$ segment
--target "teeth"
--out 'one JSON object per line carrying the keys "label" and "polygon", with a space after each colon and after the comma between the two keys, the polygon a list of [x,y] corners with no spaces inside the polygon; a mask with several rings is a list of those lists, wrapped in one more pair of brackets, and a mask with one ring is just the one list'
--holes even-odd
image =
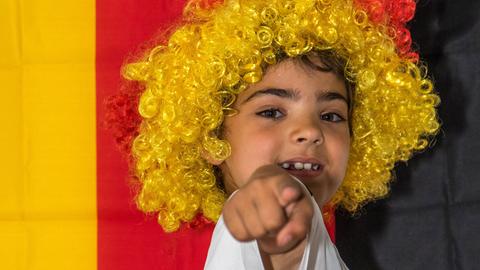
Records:
{"label": "teeth", "polygon": [[318,170],[319,168],[319,164],[305,163],[297,162],[293,163],[289,163],[285,162],[286,163],[281,163],[280,166],[285,169],[289,169],[304,170]]}

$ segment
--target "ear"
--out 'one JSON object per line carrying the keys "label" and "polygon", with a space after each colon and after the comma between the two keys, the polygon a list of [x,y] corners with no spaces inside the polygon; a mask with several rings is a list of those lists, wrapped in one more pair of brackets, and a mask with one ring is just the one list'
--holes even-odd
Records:
{"label": "ear", "polygon": [[212,165],[218,166],[223,163],[224,160],[215,159],[208,151],[204,150],[201,153],[202,158],[203,158],[209,163]]}

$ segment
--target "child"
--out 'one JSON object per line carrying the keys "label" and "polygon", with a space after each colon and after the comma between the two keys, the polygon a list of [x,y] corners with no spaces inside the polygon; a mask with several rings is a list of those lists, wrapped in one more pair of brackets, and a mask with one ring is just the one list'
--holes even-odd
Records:
{"label": "child", "polygon": [[[227,193],[236,192],[225,204],[222,218],[216,225],[205,269],[257,269],[258,265],[276,269],[298,269],[302,260],[302,269],[334,269],[345,269],[334,247],[328,239],[318,206],[323,206],[331,198],[344,178],[347,165],[350,144],[348,87],[343,77],[341,66],[333,67],[325,64],[340,62],[330,56],[310,53],[302,58],[286,59],[268,68],[261,81],[252,85],[239,94],[233,108],[239,113],[224,120],[223,136],[232,146],[232,154],[225,160],[214,163],[221,168]],[[257,240],[258,249],[255,242],[243,244],[237,243],[223,227],[224,222],[233,237],[242,241]],[[318,213],[314,219],[315,225],[311,226],[313,214]],[[307,232],[311,241],[306,240]],[[304,190],[302,183],[309,188]],[[308,190],[312,191],[313,201]]]}
{"label": "child", "polygon": [[[184,13],[184,23],[162,44],[149,51],[143,60],[126,65],[124,72],[125,78],[140,82],[144,87],[138,107],[142,122],[132,147],[135,164],[135,174],[142,184],[136,203],[144,212],[158,212],[158,221],[166,231],[176,231],[181,223],[201,220],[199,212],[208,220],[217,221],[223,209],[223,218],[216,227],[223,226],[223,221],[233,237],[241,241],[256,240],[253,263],[260,267],[312,267],[304,251],[309,249],[315,257],[317,248],[324,248],[331,256],[321,257],[333,263],[318,262],[313,267],[344,267],[322,226],[318,227],[317,207],[339,206],[353,212],[367,202],[386,195],[394,162],[410,158],[413,152],[424,149],[428,144],[428,140],[439,128],[435,108],[439,101],[422,66],[416,66],[417,58],[410,48],[411,40],[403,24],[412,18],[414,1],[334,0],[234,0],[221,3],[189,2]],[[240,255],[240,263],[251,262],[249,253]],[[216,251],[211,248],[207,265],[216,257]],[[215,232],[212,241],[227,239]],[[313,243],[323,236],[321,243]]]}

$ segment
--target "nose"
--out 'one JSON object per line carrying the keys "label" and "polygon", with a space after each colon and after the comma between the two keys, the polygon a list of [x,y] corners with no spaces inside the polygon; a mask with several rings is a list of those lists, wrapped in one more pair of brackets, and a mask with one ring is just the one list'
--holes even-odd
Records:
{"label": "nose", "polygon": [[323,144],[324,140],[324,136],[321,128],[319,124],[313,119],[306,119],[300,120],[295,121],[295,126],[291,133],[291,137],[294,143],[299,144],[313,144],[318,145]]}

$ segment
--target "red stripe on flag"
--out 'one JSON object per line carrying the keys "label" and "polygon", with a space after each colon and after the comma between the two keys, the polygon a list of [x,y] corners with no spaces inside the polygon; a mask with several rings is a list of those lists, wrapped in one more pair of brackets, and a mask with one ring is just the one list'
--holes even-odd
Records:
{"label": "red stripe on flag", "polygon": [[154,217],[148,218],[136,209],[133,199],[132,187],[129,183],[128,177],[127,162],[122,157],[114,143],[112,135],[103,125],[106,113],[104,102],[108,96],[118,92],[120,85],[120,66],[128,55],[154,36],[160,26],[171,22],[180,15],[185,1],[151,0],[138,1],[134,0],[96,0],[96,50],[97,124],[97,193],[98,215],[98,270],[115,269],[202,269],[211,236],[212,226],[200,229],[171,234],[164,234]]}

